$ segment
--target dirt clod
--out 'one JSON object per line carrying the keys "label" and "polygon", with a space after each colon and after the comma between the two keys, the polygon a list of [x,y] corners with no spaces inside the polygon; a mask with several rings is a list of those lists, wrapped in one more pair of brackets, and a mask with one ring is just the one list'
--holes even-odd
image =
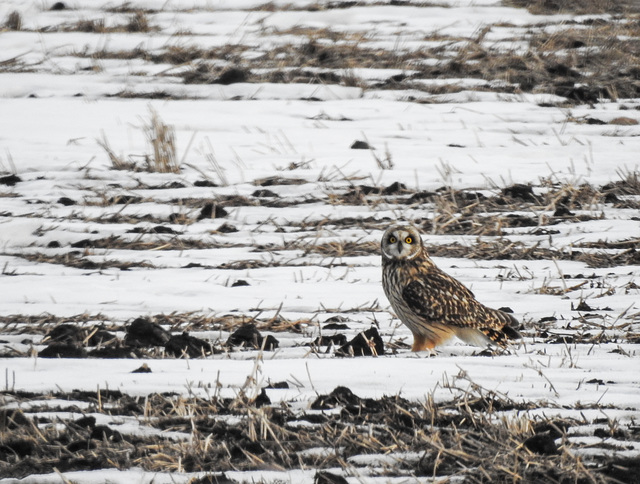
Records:
{"label": "dirt clod", "polygon": [[170,333],[159,325],[144,318],[136,318],[127,328],[127,332],[124,341],[126,345],[136,347],[165,346],[171,337]]}
{"label": "dirt clod", "polygon": [[263,348],[268,351],[272,351],[279,347],[279,341],[271,335],[268,335],[264,338],[253,323],[249,323],[243,325],[231,334],[226,343],[228,346],[261,349]]}
{"label": "dirt clod", "polygon": [[165,346],[166,353],[177,357],[182,357],[187,356],[193,358],[206,356],[212,353],[213,349],[210,343],[204,340],[192,336],[185,332],[179,335],[174,335],[170,337]]}
{"label": "dirt clod", "polygon": [[383,355],[385,351],[384,347],[384,343],[378,332],[377,327],[373,326],[369,329],[360,333],[350,341],[339,348],[336,352],[336,356],[378,356]]}

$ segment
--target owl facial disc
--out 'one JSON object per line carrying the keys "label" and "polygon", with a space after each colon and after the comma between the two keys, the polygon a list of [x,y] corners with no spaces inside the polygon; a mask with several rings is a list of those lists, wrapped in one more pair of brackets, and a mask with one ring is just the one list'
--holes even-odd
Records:
{"label": "owl facial disc", "polygon": [[420,252],[422,243],[419,232],[414,227],[410,226],[393,226],[386,230],[382,238],[381,245],[382,254],[385,258],[395,260],[410,260],[418,256]]}

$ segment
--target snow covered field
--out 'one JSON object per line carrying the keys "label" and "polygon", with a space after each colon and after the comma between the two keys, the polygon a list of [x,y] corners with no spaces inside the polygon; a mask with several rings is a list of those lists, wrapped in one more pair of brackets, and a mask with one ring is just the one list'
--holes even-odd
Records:
{"label": "snow covered field", "polygon": [[[0,4],[0,285],[0,370],[4,375],[0,436],[0,483],[95,482],[591,482],[637,482],[640,471],[639,283],[640,197],[640,94],[631,67],[638,54],[638,13],[533,12],[491,0],[422,2],[215,1],[177,0],[163,4],[137,0],[122,5],[80,1],[62,3],[5,1]],[[386,226],[399,220],[417,224],[437,264],[471,288],[479,300],[492,308],[510,308],[522,323],[523,340],[506,351],[489,352],[453,341],[433,356],[410,353],[411,334],[392,314],[381,287],[379,239]],[[358,356],[357,335],[374,327],[382,339],[376,355]],[[605,67],[587,64],[603,50],[613,62]],[[164,166],[154,148],[171,152]],[[627,67],[614,56],[623,51],[629,56]]]}

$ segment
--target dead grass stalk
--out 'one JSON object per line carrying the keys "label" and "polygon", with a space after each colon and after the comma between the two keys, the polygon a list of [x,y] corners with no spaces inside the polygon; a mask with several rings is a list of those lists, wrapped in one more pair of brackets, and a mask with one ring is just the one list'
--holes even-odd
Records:
{"label": "dead grass stalk", "polygon": [[150,119],[148,124],[144,124],[143,130],[152,149],[153,156],[146,156],[147,170],[151,172],[170,173],[180,173],[180,167],[177,161],[175,141],[175,131],[173,127],[165,124],[154,109],[150,107]]}

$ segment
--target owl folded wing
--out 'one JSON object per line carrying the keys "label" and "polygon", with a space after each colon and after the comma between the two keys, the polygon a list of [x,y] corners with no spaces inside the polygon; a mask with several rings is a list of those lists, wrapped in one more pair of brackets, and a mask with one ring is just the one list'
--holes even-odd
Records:
{"label": "owl folded wing", "polygon": [[481,306],[476,300],[472,292],[464,286],[444,273],[438,272],[432,272],[428,277],[413,281],[404,287],[402,296],[406,304],[416,313],[428,321],[444,323],[456,326],[467,326],[469,318],[473,318]]}

